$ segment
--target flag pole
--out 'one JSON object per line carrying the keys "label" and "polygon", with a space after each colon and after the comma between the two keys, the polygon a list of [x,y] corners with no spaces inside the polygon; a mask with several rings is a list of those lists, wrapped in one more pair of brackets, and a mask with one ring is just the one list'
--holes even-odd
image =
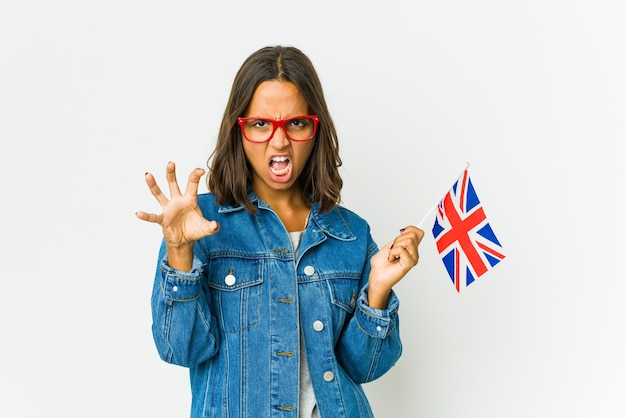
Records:
{"label": "flag pole", "polygon": [[[430,216],[441,200],[441,197],[440,197],[424,216],[420,222],[418,223],[417,227],[421,229],[423,224],[429,216]],[[450,187],[448,186],[444,192],[439,196],[445,196],[445,194],[449,191]],[[466,162],[466,166],[461,173],[469,168],[470,164],[469,162]],[[457,180],[458,178],[460,176],[457,176]]]}
{"label": "flag pole", "polygon": [[418,224],[417,227],[421,229],[423,224],[429,216],[430,216],[434,209],[438,204],[438,203],[433,204],[430,209]]}

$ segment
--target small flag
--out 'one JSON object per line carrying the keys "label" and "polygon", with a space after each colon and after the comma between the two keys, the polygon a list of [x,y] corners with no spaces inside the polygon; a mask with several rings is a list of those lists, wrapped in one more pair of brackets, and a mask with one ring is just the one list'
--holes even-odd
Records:
{"label": "small flag", "polygon": [[437,249],[452,281],[459,293],[462,286],[467,287],[477,279],[501,261],[505,257],[502,252],[502,247],[495,235],[488,221],[469,176],[467,167],[458,179],[437,206],[437,214],[432,231],[436,242]]}

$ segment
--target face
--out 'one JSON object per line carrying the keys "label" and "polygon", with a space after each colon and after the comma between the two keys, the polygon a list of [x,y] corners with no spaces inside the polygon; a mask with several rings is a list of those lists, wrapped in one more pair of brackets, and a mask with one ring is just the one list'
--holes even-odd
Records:
{"label": "face", "polygon": [[[278,128],[271,139],[264,143],[253,143],[242,138],[245,155],[252,169],[253,189],[258,196],[265,200],[276,193],[299,192],[297,179],[303,170],[311,154],[315,139],[304,142],[292,142],[286,137],[282,128]],[[308,114],[308,104],[294,83],[275,80],[271,80],[260,83],[253,96],[246,117],[253,117],[268,118],[277,120]]]}

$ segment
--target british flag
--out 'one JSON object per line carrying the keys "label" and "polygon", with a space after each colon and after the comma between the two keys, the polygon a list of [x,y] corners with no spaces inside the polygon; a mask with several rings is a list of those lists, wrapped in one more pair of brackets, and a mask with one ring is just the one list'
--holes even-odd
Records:
{"label": "british flag", "polygon": [[468,169],[465,170],[437,206],[437,214],[432,230],[438,251],[450,277],[458,293],[462,287],[467,287],[506,257],[502,252],[502,247],[495,235],[488,221],[469,176]]}

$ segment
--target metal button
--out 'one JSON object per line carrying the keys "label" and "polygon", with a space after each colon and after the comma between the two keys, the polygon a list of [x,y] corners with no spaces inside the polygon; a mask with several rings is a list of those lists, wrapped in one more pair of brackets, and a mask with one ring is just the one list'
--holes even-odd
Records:
{"label": "metal button", "polygon": [[382,327],[381,326],[377,326],[376,329],[377,331],[381,331],[382,329]]}
{"label": "metal button", "polygon": [[314,330],[318,331],[318,332],[323,330],[324,329],[324,325],[322,321],[316,320],[313,324],[313,326]]}
{"label": "metal button", "polygon": [[226,285],[231,286],[232,286],[236,283],[236,279],[234,275],[230,274],[229,274],[225,277],[225,281]]}
{"label": "metal button", "polygon": [[304,273],[308,276],[312,276],[315,272],[315,271],[314,267],[309,265],[304,268]]}
{"label": "metal button", "polygon": [[330,371],[326,371],[323,375],[323,379],[327,382],[329,382],[333,380],[334,378],[334,373]]}
{"label": "metal button", "polygon": [[177,286],[173,286],[172,289],[173,292],[177,292],[178,291],[178,287]]}

